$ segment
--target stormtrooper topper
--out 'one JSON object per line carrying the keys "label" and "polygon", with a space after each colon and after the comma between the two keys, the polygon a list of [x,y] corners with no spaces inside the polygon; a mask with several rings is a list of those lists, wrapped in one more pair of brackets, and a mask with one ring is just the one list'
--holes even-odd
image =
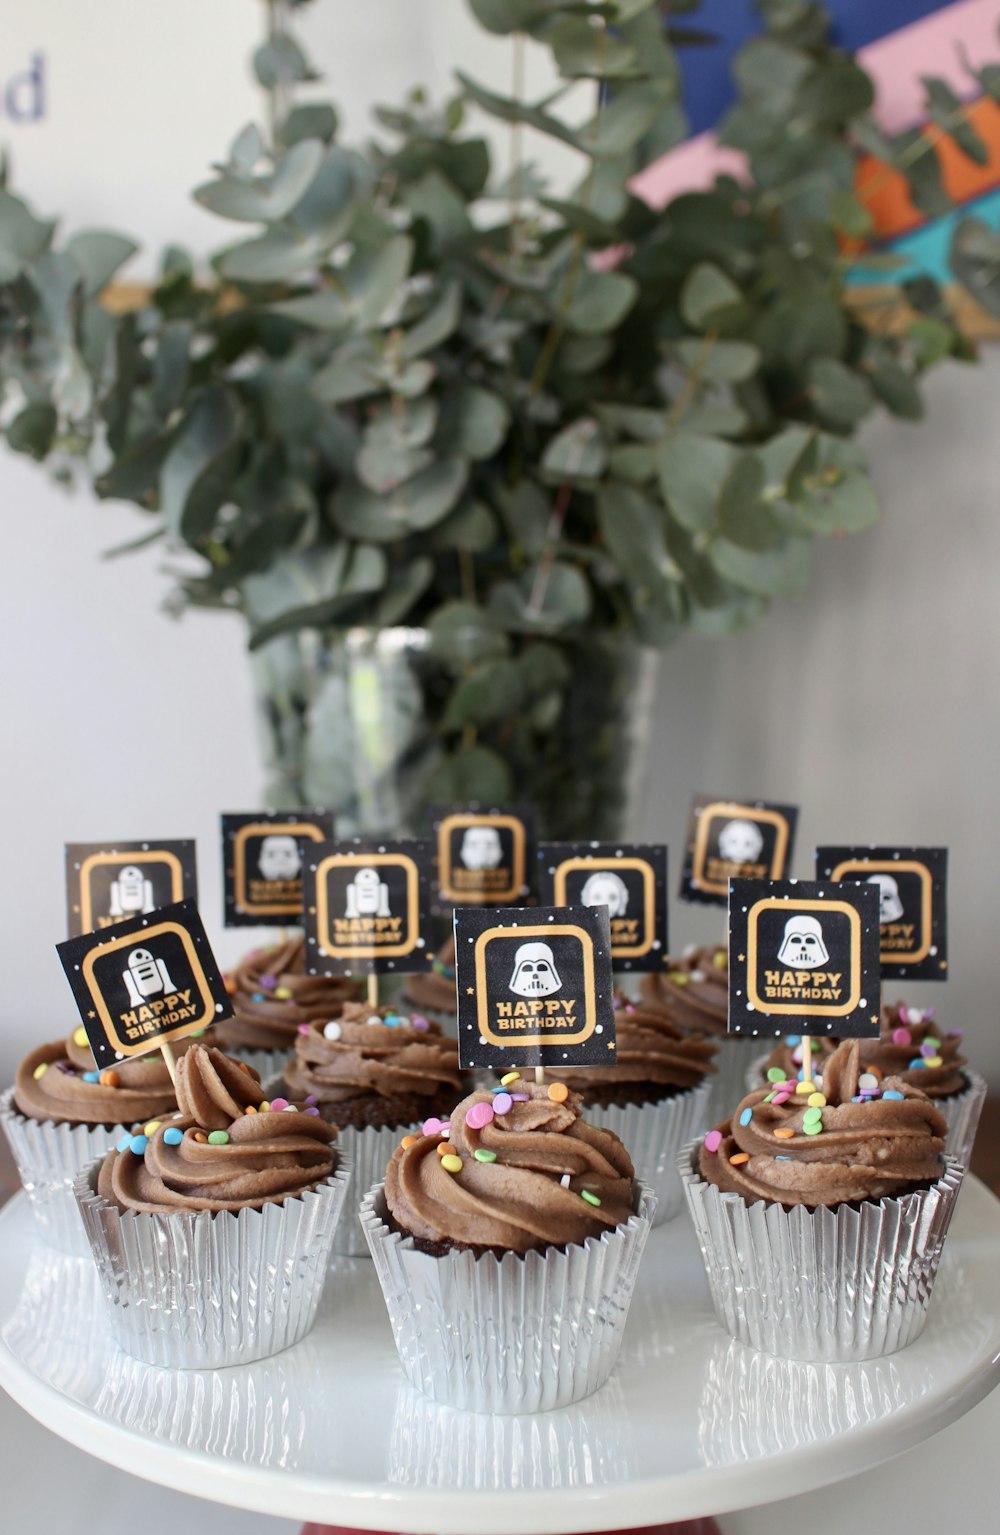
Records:
{"label": "stormtrooper topper", "polygon": [[148,914],[160,906],[198,897],[193,839],[135,842],[67,844],[65,850],[68,931],[71,936],[107,928],[129,918]]}
{"label": "stormtrooper topper", "polygon": [[616,970],[642,972],[662,970],[668,953],[666,881],[667,877],[667,850],[664,845],[586,842],[576,843],[542,843],[538,847],[538,884],[540,899],[555,906],[576,905],[607,907],[610,919],[613,965]]}
{"label": "stormtrooper topper", "polygon": [[303,881],[307,971],[311,974],[343,975],[420,972],[429,969],[433,960],[428,947],[430,845],[424,841],[375,842],[370,840],[348,839],[304,845]]}
{"label": "stormtrooper topper", "polygon": [[224,922],[227,927],[296,924],[302,921],[302,843],[320,843],[334,836],[334,815],[326,810],[278,812],[223,813],[221,818],[224,888]]}
{"label": "stormtrooper topper", "polygon": [[698,794],[692,802],[680,891],[681,898],[692,903],[726,905],[730,879],[783,879],[790,868],[798,810],[795,806],[771,804],[760,801],[733,801]]}
{"label": "stormtrooper topper", "polygon": [[729,1033],[753,1036],[799,1034],[869,1037],[878,1036],[880,1013],[879,934],[879,889],[871,883],[736,880],[730,886]]}
{"label": "stormtrooper topper", "polygon": [[534,851],[534,820],[532,807],[525,805],[489,807],[431,807],[428,820],[434,841],[436,870],[436,909],[449,915],[454,906],[517,904],[529,894]]}
{"label": "stormtrooper topper", "polygon": [[605,904],[532,908],[457,908],[454,913],[460,1062],[463,1068],[490,1067],[501,1071],[516,1066],[549,1065],[561,1072],[574,1066],[614,1065],[616,1044],[611,963],[611,935],[608,908]]}
{"label": "stormtrooper topper", "polygon": [[120,922],[109,930],[76,936],[56,946],[99,1069],[112,1067],[120,1060],[152,1051],[164,1043],[201,1032],[217,1021],[232,1016],[232,1007],[195,903],[187,899]]}
{"label": "stormtrooper topper", "polygon": [[903,847],[842,847],[824,846],[816,849],[817,878],[835,881],[861,881],[874,887],[879,895],[881,962],[883,977],[945,981],[948,975],[947,932],[947,849]]}

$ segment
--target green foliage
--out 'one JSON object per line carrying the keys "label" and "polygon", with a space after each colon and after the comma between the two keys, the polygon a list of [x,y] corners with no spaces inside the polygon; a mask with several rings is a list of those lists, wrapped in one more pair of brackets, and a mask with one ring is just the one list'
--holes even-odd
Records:
{"label": "green foliage", "polygon": [[[231,230],[206,275],[175,249],[138,313],[112,315],[100,295],[136,247],[118,234],[89,230],[56,245],[54,227],[0,186],[0,374],[8,445],[64,471],[73,459],[89,468],[98,495],[133,500],[149,521],[139,545],[161,536],[201,557],[201,574],[182,576],[179,601],[235,607],[277,677],[299,631],[400,623],[428,627],[441,682],[425,702],[440,735],[434,792],[497,798],[568,728],[562,695],[583,639],[618,633],[660,646],[684,629],[729,634],[807,584],[812,536],[868,528],[878,509],[854,432],[878,405],[908,420],[921,415],[920,374],[943,357],[971,355],[930,282],[906,285],[915,319],[902,336],[872,335],[847,301],[841,237],[865,235],[868,216],[853,194],[853,154],[859,145],[907,176],[916,204],[934,213],[948,206],[929,138],[881,133],[871,118],[872,84],[858,63],[829,44],[825,11],[807,0],[761,0],[762,31],[735,60],[738,100],[719,128],[722,141],[746,153],[748,173],[650,211],[627,190],[631,174],[684,135],[676,46],[712,44],[696,27],[665,26],[661,0],[467,0],[476,21],[512,46],[545,48],[562,84],[542,100],[495,91],[459,74],[460,95],[440,111],[416,91],[402,107],[378,111],[378,140],[360,149],[342,142],[333,104],[290,100],[295,85],[316,77],[298,40],[281,24],[256,51],[252,67],[272,98],[269,130],[248,124],[194,196]],[[498,171],[477,125],[485,114],[518,138],[526,128],[577,151],[579,186],[548,188],[529,163]],[[1000,315],[1000,234],[966,218],[955,231],[954,272],[989,312]],[[942,81],[926,80],[929,117],[974,162],[985,152],[958,99]],[[345,702],[334,678],[310,714],[332,731]],[[1000,99],[1000,68],[978,70],[979,88]],[[399,702],[412,724],[413,696]]]}

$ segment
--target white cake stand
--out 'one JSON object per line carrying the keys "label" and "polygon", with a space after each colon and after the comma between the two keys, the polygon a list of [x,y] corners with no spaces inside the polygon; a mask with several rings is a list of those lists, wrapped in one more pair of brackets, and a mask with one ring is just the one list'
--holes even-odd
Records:
{"label": "white cake stand", "polygon": [[21,1195],[0,1212],[0,1385],[53,1433],[129,1472],[203,1498],[280,1516],[425,1535],[503,1535],[526,1529],[541,1535],[620,1529],[750,1507],[817,1488],[878,1464],[935,1433],[985,1396],[1000,1378],[1000,1202],[972,1178],[961,1195],[925,1334],[913,1347],[883,1360],[855,1366],[797,1364],[770,1358],[733,1343],[714,1321],[691,1230],[684,1216],[653,1232],[645,1255],[618,1371],[601,1392],[574,1408],[522,1419],[466,1415],[436,1406],[404,1383],[370,1262],[338,1259],[315,1331],[292,1350],[256,1365],[211,1372],[169,1372],[139,1365],[118,1351],[111,1338],[93,1267],[85,1260],[60,1257],[35,1242],[29,1208]]}

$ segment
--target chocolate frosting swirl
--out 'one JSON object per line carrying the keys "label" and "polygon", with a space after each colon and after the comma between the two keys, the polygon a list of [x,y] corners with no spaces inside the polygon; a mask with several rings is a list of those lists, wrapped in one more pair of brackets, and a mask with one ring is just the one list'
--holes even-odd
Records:
{"label": "chocolate frosting swirl", "polygon": [[[429,1106],[445,1092],[451,1102],[462,1085],[456,1041],[443,1035],[439,1025],[422,1020],[424,1027],[415,1029],[410,1019],[387,1008],[374,1009],[366,1004],[347,1002],[334,1021],[339,1031],[337,1039],[324,1036],[324,1023],[314,1023],[296,1036],[295,1056],[284,1070],[289,1089],[299,1096],[314,1095],[320,1102],[335,1109],[356,1099],[380,1098],[387,1099],[418,1097]],[[384,1019],[399,1020],[390,1026]]]}
{"label": "chocolate frosting swirl", "polygon": [[[14,1101],[19,1111],[28,1118],[56,1123],[127,1126],[170,1112],[175,1108],[175,1094],[166,1066],[159,1051],[117,1062],[114,1068],[98,1073],[89,1044],[81,1044],[74,1033],[68,1040],[41,1045],[20,1063],[15,1076]],[[188,1047],[188,1040],[176,1041],[175,1052]],[[85,1081],[85,1074],[99,1077],[97,1081]],[[35,1073],[41,1066],[46,1068],[36,1079]]]}
{"label": "chocolate frosting swirl", "polygon": [[406,1001],[417,1008],[426,1008],[431,1011],[453,1017],[457,1012],[457,997],[455,983],[455,947],[454,938],[450,937],[434,957],[432,973],[414,974],[407,977],[403,995]]}
{"label": "chocolate frosting swirl", "polygon": [[642,999],[647,1005],[664,1007],[680,1030],[716,1036],[726,1036],[728,1025],[728,958],[725,948],[716,946],[697,948],[684,954],[679,960],[668,959],[666,972],[644,975],[641,986]]}
{"label": "chocolate frosting swirl", "polygon": [[[882,1007],[879,1038],[858,1040],[863,1069],[874,1070],[883,1077],[891,1075],[920,1090],[930,1098],[943,1098],[965,1091],[968,1081],[962,1069],[967,1062],[960,1052],[961,1030],[942,1033],[934,1021],[934,1010],[922,1010],[897,1002]],[[767,1059],[765,1068],[778,1066],[790,1076],[800,1073],[798,1039],[783,1041]],[[813,1040],[814,1068],[822,1074],[825,1062],[839,1041],[824,1038]]]}
{"label": "chocolate frosting swirl", "polygon": [[308,976],[305,967],[305,939],[300,937],[247,954],[227,979],[235,1016],[216,1025],[218,1039],[225,1048],[244,1050],[290,1050],[294,1047],[298,1025],[337,1017],[344,1002],[359,997],[361,989],[359,982],[336,976]]}
{"label": "chocolate frosting swirl", "polygon": [[823,1076],[821,1094],[826,1103],[810,1107],[806,1093],[796,1093],[794,1081],[755,1090],[742,1100],[733,1118],[708,1136],[698,1158],[701,1175],[725,1192],[737,1192],[749,1201],[761,1199],[786,1205],[833,1206],[845,1202],[896,1196],[937,1181],[948,1123],[925,1094],[897,1078],[885,1078],[878,1093],[862,1100],[858,1082],[864,1068],[857,1040],[846,1040],[829,1056]]}
{"label": "chocolate frosting swirl", "polygon": [[[254,1108],[261,1103],[261,1088],[254,1074],[216,1049],[196,1047],[185,1056],[178,1071],[179,1116],[157,1127],[138,1154],[131,1149],[111,1152],[100,1167],[97,1193],[126,1212],[238,1211],[284,1200],[316,1186],[331,1173],[334,1157],[330,1144],[337,1132],[314,1113],[296,1107],[269,1111]],[[165,1137],[179,1131],[180,1143],[170,1145]],[[207,1140],[215,1132],[217,1143]]]}
{"label": "chocolate frosting swirl", "polygon": [[711,1040],[683,1031],[663,1008],[615,996],[616,1038],[615,1065],[574,1069],[571,1079],[574,1090],[581,1094],[585,1104],[600,1095],[598,1089],[636,1090],[641,1098],[648,1099],[651,1090],[662,1089],[665,1097],[670,1090],[685,1090],[701,1084],[707,1074],[715,1071],[714,1060],[719,1048]]}
{"label": "chocolate frosting swirl", "polygon": [[[438,1153],[443,1134],[408,1137],[392,1158],[386,1173],[385,1196],[390,1214],[402,1232],[426,1243],[521,1253],[585,1241],[628,1220],[634,1209],[632,1160],[613,1132],[587,1125],[582,1118],[580,1097],[559,1084],[518,1083],[509,1089],[521,1099],[500,1112],[501,1099],[484,1089],[472,1093],[453,1110],[447,1142],[450,1155],[462,1163],[452,1172]],[[475,1128],[467,1122],[471,1111],[473,1122],[495,1106],[498,1110],[483,1127]],[[567,1094],[563,1102],[548,1096],[553,1087]],[[494,1157],[479,1161],[477,1151]]]}

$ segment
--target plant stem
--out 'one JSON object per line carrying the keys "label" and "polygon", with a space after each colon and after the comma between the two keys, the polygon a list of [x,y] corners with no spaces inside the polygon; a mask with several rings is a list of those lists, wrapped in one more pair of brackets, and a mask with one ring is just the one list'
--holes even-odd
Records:
{"label": "plant stem", "polygon": [[[519,261],[521,250],[521,210],[520,197],[523,166],[523,125],[518,119],[511,123],[511,154],[509,192],[509,248],[512,260]],[[523,33],[515,33],[512,40],[512,97],[520,105],[523,101],[524,90],[525,40]]]}

